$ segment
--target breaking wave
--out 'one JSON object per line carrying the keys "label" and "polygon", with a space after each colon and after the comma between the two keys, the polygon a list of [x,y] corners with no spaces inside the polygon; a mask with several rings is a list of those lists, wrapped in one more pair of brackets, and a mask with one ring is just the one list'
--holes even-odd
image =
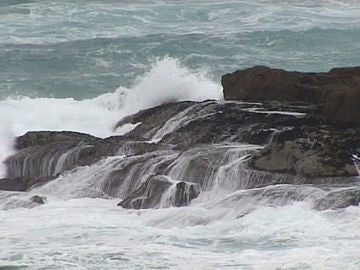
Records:
{"label": "breaking wave", "polygon": [[[140,110],[156,106],[164,103],[187,100],[198,101],[209,99],[222,99],[221,87],[200,72],[194,72],[180,64],[177,59],[166,57],[156,61],[145,75],[137,80],[131,88],[120,87],[112,93],[107,93],[94,98],[79,101],[72,98],[61,99],[49,98],[31,98],[27,97],[9,98],[0,102],[0,115],[6,115],[6,122],[0,122],[0,147],[1,153],[0,160],[4,160],[11,152],[13,142],[12,138],[23,134],[29,131],[40,131],[44,130],[55,131],[74,131],[86,133],[99,137],[105,137],[119,134],[114,131],[113,126],[124,116],[135,113]],[[0,171],[0,175],[5,175],[3,167]]]}

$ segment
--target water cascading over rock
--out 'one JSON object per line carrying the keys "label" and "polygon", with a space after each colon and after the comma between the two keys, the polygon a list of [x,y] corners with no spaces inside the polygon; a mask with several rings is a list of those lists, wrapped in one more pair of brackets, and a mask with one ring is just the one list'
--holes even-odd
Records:
{"label": "water cascading over rock", "polygon": [[[125,135],[102,139],[74,132],[30,132],[17,138],[17,153],[7,159],[8,179],[0,179],[0,188],[4,190],[23,191],[32,190],[39,193],[52,194],[66,198],[89,197],[115,197],[121,200],[119,204],[125,208],[150,208],[186,206],[193,201],[202,202],[218,197],[218,203],[229,200],[243,201],[247,198],[258,198],[258,201],[278,205],[294,200],[312,200],[317,210],[355,205],[359,201],[357,187],[346,192],[347,185],[355,185],[358,174],[352,156],[360,151],[360,129],[351,119],[333,124],[328,117],[327,109],[309,104],[312,94],[316,103],[321,101],[321,87],[310,87],[313,83],[332,88],[323,80],[336,73],[314,75],[273,70],[262,67],[223,76],[225,98],[260,99],[264,102],[216,101],[170,103],[140,111],[119,121],[114,129],[130,124],[135,128]],[[281,96],[283,87],[294,84],[310,88],[303,93],[295,86],[288,91],[300,91],[294,96]],[[354,76],[353,83],[357,81],[354,70],[343,73]],[[273,73],[275,80],[272,86],[269,79]],[[281,76],[290,77],[282,83]],[[227,193],[227,199],[218,196]],[[259,78],[263,78],[263,87]]]}

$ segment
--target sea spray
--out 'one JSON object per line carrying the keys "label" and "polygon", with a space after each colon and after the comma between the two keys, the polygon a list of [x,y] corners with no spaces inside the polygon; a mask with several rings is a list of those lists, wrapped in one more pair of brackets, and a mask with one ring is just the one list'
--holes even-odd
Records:
{"label": "sea spray", "polygon": [[191,71],[185,67],[181,66],[178,60],[167,57],[157,61],[143,77],[137,79],[137,82],[131,88],[120,87],[115,91],[111,93],[106,93],[92,99],[78,100],[71,98],[64,99],[46,98],[31,98],[27,97],[9,98],[0,102],[0,111],[3,115],[7,115],[8,122],[10,123],[16,137],[28,131],[37,131],[44,130],[59,131],[63,130],[83,132],[100,137],[105,137],[116,134],[113,133],[113,126],[123,117],[141,110],[165,103],[186,100],[199,101],[209,99],[221,99],[222,94],[220,85],[205,77],[203,74]]}
{"label": "sea spray", "polygon": [[122,118],[137,111],[165,103],[186,100],[199,101],[209,99],[221,99],[222,94],[220,85],[207,78],[203,73],[193,71],[181,65],[177,59],[166,57],[156,61],[145,75],[137,79],[136,83],[130,88],[120,87],[112,93],[106,93],[92,99],[78,100],[71,98],[62,99],[48,98],[32,98],[26,97],[8,98],[0,102],[0,113],[7,116],[7,121],[3,125],[1,133],[0,149],[2,150],[0,156],[1,161],[13,153],[10,140],[15,136],[19,136],[29,131],[73,131],[85,133],[104,138],[113,135],[123,135],[133,127],[120,128],[114,131],[115,124]]}
{"label": "sea spray", "polygon": [[222,98],[222,94],[221,87],[216,83],[206,78],[204,74],[191,72],[190,70],[182,66],[178,60],[166,56],[164,59],[156,61],[149,72],[133,87],[123,92],[124,96],[122,99],[123,109],[123,114],[131,114],[143,109],[153,107],[165,103],[187,100],[198,101],[209,99],[213,99],[218,100]]}
{"label": "sea spray", "polygon": [[13,148],[14,142],[14,136],[11,129],[9,121],[2,119],[0,119],[0,178],[6,177],[6,165],[4,164],[5,158],[13,153],[14,153],[14,146]]}

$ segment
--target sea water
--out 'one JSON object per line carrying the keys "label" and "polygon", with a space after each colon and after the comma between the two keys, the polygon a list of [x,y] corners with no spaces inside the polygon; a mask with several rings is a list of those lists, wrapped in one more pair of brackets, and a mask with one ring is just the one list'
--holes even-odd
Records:
{"label": "sea water", "polygon": [[[303,71],[326,71],[334,67],[360,65],[360,2],[355,0],[278,0],[200,1],[84,1],[4,1],[0,5],[0,161],[13,153],[14,138],[32,130],[72,130],[103,137],[120,134],[127,130],[114,130],[116,122],[127,115],[168,101],[222,99],[220,80],[222,74],[257,65]],[[59,269],[360,269],[360,207],[350,207],[342,210],[314,211],[308,202],[289,203],[283,206],[258,205],[246,215],[234,206],[208,205],[203,202],[195,202],[189,207],[138,211],[122,209],[116,206],[118,198],[86,198],[78,185],[69,196],[55,196],[49,190],[47,204],[32,209],[20,208],[0,210],[0,269]],[[0,200],[3,205],[8,196],[22,197],[28,194],[0,193]],[[0,176],[6,176],[5,167],[0,165]]]}

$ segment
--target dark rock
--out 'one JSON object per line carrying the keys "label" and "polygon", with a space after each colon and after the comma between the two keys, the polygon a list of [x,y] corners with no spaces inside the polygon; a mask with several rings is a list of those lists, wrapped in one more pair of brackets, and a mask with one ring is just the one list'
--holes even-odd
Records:
{"label": "dark rock", "polygon": [[34,185],[39,185],[44,184],[53,179],[55,178],[53,177],[18,177],[16,178],[10,178],[0,179],[0,190],[13,191],[27,191],[31,189]]}
{"label": "dark rock", "polygon": [[[119,154],[130,156],[142,155],[146,153],[173,149],[183,151],[202,145],[228,143],[247,143],[263,145],[270,143],[266,148],[259,153],[254,155],[250,163],[251,168],[273,172],[295,174],[311,177],[338,176],[351,176],[357,174],[350,158],[352,153],[356,153],[360,145],[360,131],[356,128],[341,129],[319,124],[315,118],[308,115],[317,110],[300,104],[290,103],[268,102],[264,104],[252,104],[232,102],[223,102],[208,101],[199,103],[193,102],[171,103],[144,110],[124,120],[120,123],[132,122],[142,122],[128,136],[116,136],[105,139],[100,139],[84,134],[69,132],[37,132],[28,133],[18,139],[20,151],[8,159],[9,176],[13,178],[25,176],[37,177],[52,176],[77,166],[90,165],[104,157]],[[116,196],[131,168],[137,164],[147,162],[147,157],[139,157],[135,163],[124,164],[119,168],[110,173],[106,185],[108,195]],[[160,143],[149,143],[143,140],[155,137],[160,139]],[[136,188],[138,182],[134,181],[129,190],[125,191],[121,195],[127,194]],[[163,174],[167,164],[163,163],[162,167],[157,170],[155,174]],[[302,116],[282,113],[284,111],[306,113]],[[195,181],[204,178],[196,175],[186,180]],[[133,175],[137,179],[141,179],[139,175]]]}
{"label": "dark rock", "polygon": [[31,131],[33,132],[28,132],[22,136],[19,136],[16,140],[16,148],[18,150],[30,147],[48,145],[46,144],[54,143],[63,142],[67,143],[69,141],[73,141],[78,142],[85,141],[87,142],[96,140],[97,138],[87,134],[80,133],[68,131],[59,132],[41,131],[37,132]]}
{"label": "dark rock", "polygon": [[102,189],[107,195],[124,198],[136,190],[140,185],[148,180],[155,175],[162,174],[173,160],[178,156],[178,153],[171,151],[155,151],[141,155],[129,156],[122,159],[112,168],[110,168],[105,179],[102,184]]}
{"label": "dark rock", "polygon": [[165,150],[169,150],[173,149],[173,146],[166,144],[146,142],[144,141],[127,141],[119,148],[118,153],[127,156],[131,156],[140,155],[151,152]]}
{"label": "dark rock", "polygon": [[[99,177],[98,188],[106,196],[126,198],[119,204],[126,208],[147,208],[165,206],[183,206],[198,195],[199,189],[210,190],[218,180],[219,188],[240,189],[258,188],[273,184],[308,184],[331,183],[333,178],[342,183],[347,181],[347,176],[357,175],[352,159],[352,154],[360,154],[360,127],[343,128],[325,123],[317,114],[318,108],[295,102],[290,103],[269,101],[262,103],[230,102],[226,101],[206,101],[204,102],[189,102],[171,103],[144,110],[120,121],[119,125],[142,122],[134,130],[123,136],[115,136],[103,139],[75,132],[30,132],[18,138],[17,143],[18,152],[7,160],[9,179],[0,179],[0,189],[18,191],[26,191],[37,185],[53,179],[66,170],[70,170],[78,166],[91,165],[98,161],[99,170],[94,177]],[[259,145],[245,151],[241,149],[240,144],[254,144]],[[180,182],[170,181],[168,177],[158,175],[168,175]],[[241,158],[247,159],[251,156],[248,166]],[[265,146],[262,151],[257,152],[261,145]],[[220,167],[222,175],[216,177]]]}
{"label": "dark rock", "polygon": [[[234,102],[223,102],[207,101],[203,102],[180,103],[180,105],[176,103],[163,105],[148,109],[127,118],[132,123],[142,122],[135,129],[130,132],[131,136],[139,140],[145,140],[156,139],[165,144],[173,144],[178,149],[186,149],[198,144],[207,144],[229,142],[244,142],[256,144],[265,144],[272,133],[277,129],[297,125],[307,120],[300,121],[300,117],[292,115],[271,113],[259,113],[248,110],[249,106],[254,107],[260,110],[267,110],[260,104],[241,104]],[[306,111],[308,110],[294,105],[285,106],[283,103],[281,108],[290,111]],[[275,104],[269,103],[264,106],[272,109]],[[186,105],[185,111],[178,110]],[[169,111],[178,112],[171,114]],[[120,122],[124,124],[124,120]]]}
{"label": "dark rock", "polygon": [[135,191],[117,205],[126,208],[142,209],[151,208],[155,207],[160,203],[162,196],[165,192],[172,184],[167,177],[161,176],[157,176],[149,179],[140,185]]}
{"label": "dark rock", "polygon": [[148,109],[142,110],[137,113],[133,115],[128,116],[120,120],[115,126],[115,130],[123,125],[128,124],[135,124],[140,122],[143,123],[135,129],[129,132],[126,136],[138,138],[150,139],[163,124],[172,117],[186,109],[192,105],[196,104],[196,102],[188,101],[183,102],[169,103],[158,106]]}
{"label": "dark rock", "polygon": [[222,82],[225,100],[254,100],[258,101],[275,100],[291,102],[304,102],[321,106],[325,119],[329,122],[344,125],[360,126],[360,117],[358,117],[358,111],[360,107],[360,67],[342,68],[333,69],[326,73],[313,73],[291,72],[279,69],[273,69],[263,66],[257,66],[252,68],[237,71],[231,74],[227,74],[222,77]]}
{"label": "dark rock", "polygon": [[173,202],[171,202],[173,206],[179,207],[188,205],[190,201],[198,196],[200,192],[198,187],[197,185],[192,183],[188,183],[181,181],[176,184],[175,189],[175,197]]}
{"label": "dark rock", "polygon": [[85,134],[73,132],[53,132],[44,131],[40,132],[29,132],[24,135],[17,138],[16,148],[18,149],[17,153],[10,157],[6,161],[8,178],[25,177],[42,177],[55,176],[64,171],[80,166],[89,165],[94,163],[103,157],[114,155],[121,144],[120,140],[116,140],[116,138],[101,139]]}
{"label": "dark rock", "polygon": [[[125,208],[143,209],[159,207],[162,201],[168,199],[169,201],[164,201],[165,206],[183,206],[187,205],[190,201],[198,196],[199,190],[196,184],[181,182],[175,183],[165,176],[158,175],[151,178],[141,184],[139,188],[118,204],[118,206],[121,206]],[[169,194],[168,198],[164,198],[164,194],[170,190],[174,185],[174,190],[169,191],[174,193],[173,194]]]}
{"label": "dark rock", "polygon": [[31,201],[40,205],[40,204],[44,204],[46,200],[46,198],[44,197],[40,197],[42,196],[34,195],[36,196],[32,196],[30,199],[30,201]]}
{"label": "dark rock", "polygon": [[269,145],[259,152],[254,154],[250,162],[250,167],[261,170],[273,172],[296,174],[314,178],[315,177],[356,176],[357,172],[352,160],[352,155],[360,145],[360,129],[339,129],[329,126],[304,126],[302,127],[284,131],[277,134]]}

